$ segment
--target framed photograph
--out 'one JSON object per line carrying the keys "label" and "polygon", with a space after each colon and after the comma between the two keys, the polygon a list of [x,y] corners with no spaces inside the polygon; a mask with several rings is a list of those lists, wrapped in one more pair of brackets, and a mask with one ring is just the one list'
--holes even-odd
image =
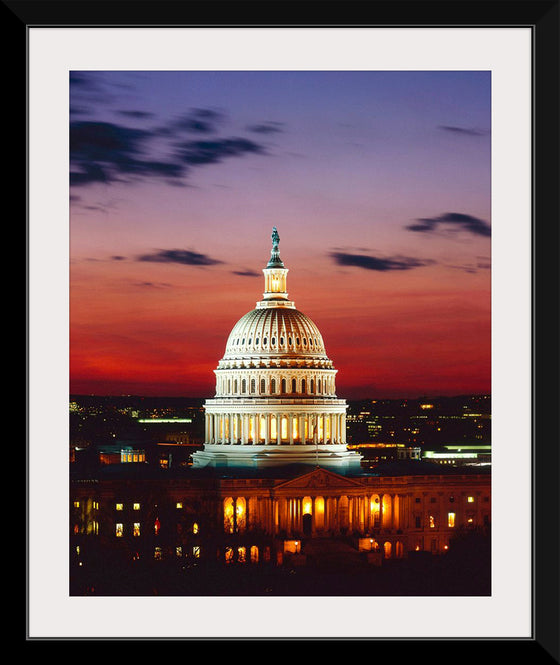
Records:
{"label": "framed photograph", "polygon": [[[211,14],[213,4],[153,3],[130,10],[129,3],[4,3],[10,35],[26,43],[27,105],[28,431],[27,448],[28,528],[27,640],[321,640],[528,642],[540,653],[558,660],[558,519],[557,340],[558,268],[558,3],[373,3],[321,8],[321,20],[268,24],[258,10],[220,8],[219,24]],[[200,444],[193,467],[229,465],[218,494],[232,534],[257,514],[283,538],[280,562],[291,561],[292,580],[301,578],[299,538],[342,529],[366,561],[365,540],[378,546],[386,574],[416,548],[443,562],[456,518],[491,526],[491,570],[452,572],[459,591],[446,594],[435,578],[406,588],[386,585],[379,593],[314,593],[223,592],[171,593],[163,581],[137,594],[79,582],[68,571],[82,564],[70,535],[105,527],[94,519],[78,524],[72,512],[81,501],[67,478],[87,422],[68,417],[85,405],[85,395],[121,400],[118,408],[140,421],[148,398],[169,400],[150,406],[151,428],[173,399],[189,400],[203,433],[183,432],[182,444]],[[256,490],[251,499],[228,499],[239,460],[255,466],[241,482],[261,487],[279,458],[284,465],[308,463],[310,474],[276,482],[270,515]],[[125,427],[96,453],[108,469],[145,454],[127,441]],[[389,469],[404,456],[427,466],[401,495]],[[179,447],[168,451],[169,431],[161,429],[156,463],[165,470],[180,459]],[[448,508],[470,475],[482,484],[460,496],[487,506]],[[126,534],[129,522],[111,519],[112,538]],[[452,481],[444,479],[444,465],[465,465]],[[350,486],[369,486],[366,508]],[[152,511],[146,518],[157,536],[162,515]],[[145,534],[144,521],[131,519],[131,535]],[[345,473],[356,458],[364,480]],[[402,425],[394,411],[415,413]],[[98,481],[83,474],[79,487]]]}

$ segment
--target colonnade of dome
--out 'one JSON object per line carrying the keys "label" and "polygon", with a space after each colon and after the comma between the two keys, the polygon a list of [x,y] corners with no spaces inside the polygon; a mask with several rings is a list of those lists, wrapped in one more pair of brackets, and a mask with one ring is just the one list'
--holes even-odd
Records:
{"label": "colonnade of dome", "polygon": [[319,413],[298,405],[298,410],[291,411],[284,405],[277,405],[277,412],[271,412],[271,404],[261,404],[262,412],[258,412],[258,405],[251,406],[249,412],[240,411],[239,404],[228,413],[221,408],[214,414],[209,408],[206,413],[206,441],[210,444],[259,444],[263,445],[326,444],[335,444],[344,443],[346,435],[345,413],[333,413],[331,409],[324,413]]}

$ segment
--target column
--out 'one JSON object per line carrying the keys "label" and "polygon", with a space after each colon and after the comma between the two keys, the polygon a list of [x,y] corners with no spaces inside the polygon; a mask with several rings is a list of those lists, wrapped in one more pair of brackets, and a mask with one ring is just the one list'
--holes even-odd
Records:
{"label": "column", "polygon": [[[270,433],[270,414],[266,413],[264,417],[265,423],[264,422],[265,426],[264,428],[265,430],[264,435],[265,433],[264,441],[265,445],[269,445],[270,436],[269,431]],[[260,422],[261,414],[259,414],[259,437],[260,435]]]}
{"label": "column", "polygon": [[241,439],[243,445],[248,443],[249,435],[248,437],[249,431],[249,418],[248,414],[243,414],[242,419],[242,435]]}
{"label": "column", "polygon": [[276,418],[277,438],[277,442],[276,440],[277,445],[281,445],[281,424],[282,418],[281,414],[276,414]]}
{"label": "column", "polygon": [[299,440],[301,444],[305,444],[305,435],[304,424],[305,422],[304,417],[301,413],[298,417],[298,430]]}
{"label": "column", "polygon": [[294,441],[293,434],[293,414],[290,414],[287,416],[288,420],[288,433],[289,445],[293,445]]}

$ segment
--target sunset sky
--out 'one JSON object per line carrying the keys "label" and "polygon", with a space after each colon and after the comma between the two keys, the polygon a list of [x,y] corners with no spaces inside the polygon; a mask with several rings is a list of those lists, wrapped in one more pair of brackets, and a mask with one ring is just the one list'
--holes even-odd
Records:
{"label": "sunset sky", "polygon": [[337,370],[337,396],[348,399],[428,396],[490,392],[490,259],[491,253],[490,72],[324,71],[72,71],[70,77],[70,351],[70,393],[213,397],[214,373],[232,326],[263,297],[263,269],[270,255],[272,226],[279,228],[281,257],[288,270],[288,292],[295,305],[317,324]]}

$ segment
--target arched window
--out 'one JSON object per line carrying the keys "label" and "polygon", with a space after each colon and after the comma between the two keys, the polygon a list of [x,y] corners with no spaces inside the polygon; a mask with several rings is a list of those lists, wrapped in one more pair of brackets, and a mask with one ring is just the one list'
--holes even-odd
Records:
{"label": "arched window", "polygon": [[296,382],[296,378],[292,379],[292,393],[296,393],[297,392],[296,387],[297,389]]}
{"label": "arched window", "polygon": [[276,393],[276,379],[272,378],[271,381],[271,392],[272,394]]}
{"label": "arched window", "polygon": [[306,380],[304,379],[302,379],[301,386],[301,392],[304,393],[306,392]]}
{"label": "arched window", "polygon": [[246,393],[247,389],[246,379],[243,379],[242,382],[241,386],[241,391],[242,393]]}
{"label": "arched window", "polygon": [[253,395],[256,391],[256,381],[253,377],[253,379],[251,379],[251,386],[250,391]]}
{"label": "arched window", "polygon": [[314,393],[315,385],[314,379],[311,379],[310,382],[310,393],[312,394]]}
{"label": "arched window", "polygon": [[282,379],[281,382],[281,393],[286,393],[286,379]]}
{"label": "arched window", "polygon": [[266,383],[264,378],[262,378],[260,382],[260,391],[263,395],[266,391]]}

